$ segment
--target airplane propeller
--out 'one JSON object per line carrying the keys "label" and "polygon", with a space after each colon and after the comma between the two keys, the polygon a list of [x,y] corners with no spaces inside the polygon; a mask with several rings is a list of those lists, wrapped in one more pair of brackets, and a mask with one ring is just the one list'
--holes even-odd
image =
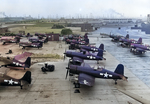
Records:
{"label": "airplane propeller", "polygon": [[66,74],[66,78],[64,79],[67,79],[68,74],[70,71],[69,64],[68,62],[68,67],[66,67],[67,71]]}
{"label": "airplane propeller", "polygon": [[64,59],[62,60],[65,60],[66,56],[66,50],[65,48]]}

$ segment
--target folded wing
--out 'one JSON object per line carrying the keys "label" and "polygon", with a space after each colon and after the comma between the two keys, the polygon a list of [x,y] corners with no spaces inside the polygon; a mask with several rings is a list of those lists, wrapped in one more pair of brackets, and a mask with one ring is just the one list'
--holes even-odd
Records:
{"label": "folded wing", "polygon": [[85,85],[89,86],[93,86],[95,82],[95,78],[89,75],[82,73],[80,73],[78,77],[78,79],[79,83]]}

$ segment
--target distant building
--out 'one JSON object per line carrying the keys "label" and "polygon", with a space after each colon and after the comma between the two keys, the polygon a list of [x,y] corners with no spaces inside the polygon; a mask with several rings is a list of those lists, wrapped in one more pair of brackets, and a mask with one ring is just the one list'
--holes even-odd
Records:
{"label": "distant building", "polygon": [[45,34],[48,36],[48,40],[51,41],[59,41],[59,38],[60,34],[57,34],[51,33],[49,34]]}
{"label": "distant building", "polygon": [[8,27],[0,27],[0,34],[8,32]]}
{"label": "distant building", "polygon": [[148,14],[147,17],[147,22],[150,23],[150,14]]}
{"label": "distant building", "polygon": [[81,25],[81,32],[92,32],[94,30],[92,25],[88,23],[85,23]]}

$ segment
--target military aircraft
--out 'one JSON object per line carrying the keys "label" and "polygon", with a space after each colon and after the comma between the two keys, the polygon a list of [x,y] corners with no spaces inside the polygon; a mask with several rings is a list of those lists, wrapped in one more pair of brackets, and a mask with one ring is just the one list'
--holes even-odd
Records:
{"label": "military aircraft", "polygon": [[25,68],[30,68],[31,64],[31,60],[30,55],[31,57],[32,53],[26,52],[23,53],[19,55],[17,55],[13,58],[14,57],[0,57],[0,61],[1,61],[5,64],[0,66],[2,67],[6,67],[18,69],[24,69],[25,71]]}
{"label": "military aircraft", "polygon": [[103,52],[104,51],[100,50],[99,51],[97,54],[97,55],[87,52],[84,51],[83,53],[79,52],[66,51],[64,54],[65,54],[64,57],[65,60],[65,56],[70,57],[71,57],[71,59],[75,58],[73,59],[77,61],[83,62],[83,60],[97,60],[97,64],[99,60],[106,60],[103,56]]}
{"label": "military aircraft", "polygon": [[29,41],[33,43],[40,43],[38,42],[47,43],[48,41],[48,37],[44,37],[36,36],[32,36],[34,37],[29,37]]}
{"label": "military aircraft", "polygon": [[5,36],[1,37],[1,39],[2,43],[3,41],[3,45],[7,43],[19,43],[20,41],[20,37],[18,36]]}
{"label": "military aircraft", "polygon": [[[22,70],[22,72],[17,70],[10,70],[9,68],[4,67],[0,67],[0,70],[4,70],[6,72],[0,72],[0,85],[9,86],[20,86],[21,88],[22,89],[25,84],[31,84],[31,72],[29,71],[24,72],[26,71],[23,72]],[[7,70],[9,69],[9,71]]]}
{"label": "military aircraft", "polygon": [[146,51],[150,51],[150,46],[148,45],[139,44],[131,43],[131,47],[130,52],[133,52],[135,54],[142,54],[146,52]]}
{"label": "military aircraft", "polygon": [[66,76],[66,80],[69,72],[69,75],[76,74],[78,75],[77,82],[73,83],[75,84],[75,88],[80,88],[80,84],[86,85],[89,86],[93,86],[95,81],[95,78],[111,79],[114,79],[115,80],[115,84],[117,84],[117,80],[119,79],[123,79],[123,80],[127,81],[127,77],[125,76],[124,75],[124,66],[122,64],[118,64],[118,65],[115,70],[114,72],[108,70],[103,68],[99,68],[99,66],[97,69],[91,68],[87,63],[85,67],[83,63],[82,66],[75,65],[71,65],[65,69],[67,69]]}
{"label": "military aircraft", "polygon": [[120,38],[119,41],[120,43],[121,41],[121,46],[125,47],[126,46],[130,47],[131,43],[140,44],[142,44],[142,38],[138,38],[140,39],[137,41],[133,39],[124,38]]}
{"label": "military aircraft", "polygon": [[21,49],[25,49],[26,47],[37,48],[38,48],[38,49],[43,47],[43,42],[41,42],[33,43],[27,40],[26,40],[19,42],[19,48],[20,46],[24,48]]}
{"label": "military aircraft", "polygon": [[104,44],[100,44],[99,48],[98,48],[94,46],[88,46],[84,45],[80,46],[80,51],[87,51],[98,52],[99,50],[103,50],[101,51],[105,52],[104,48]]}
{"label": "military aircraft", "polygon": [[113,39],[112,40],[112,41],[117,42],[118,42],[121,37],[124,37],[120,35],[113,35],[115,34],[108,36]]}

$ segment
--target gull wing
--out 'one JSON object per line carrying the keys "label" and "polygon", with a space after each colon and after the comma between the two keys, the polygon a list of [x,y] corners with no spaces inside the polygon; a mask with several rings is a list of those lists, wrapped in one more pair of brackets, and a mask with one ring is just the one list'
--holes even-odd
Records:
{"label": "gull wing", "polygon": [[73,61],[76,62],[80,62],[81,64],[84,60],[78,57],[73,57]]}
{"label": "gull wing", "polygon": [[79,83],[85,85],[89,86],[93,86],[95,82],[95,78],[89,75],[82,73],[80,73],[78,77],[78,79]]}

